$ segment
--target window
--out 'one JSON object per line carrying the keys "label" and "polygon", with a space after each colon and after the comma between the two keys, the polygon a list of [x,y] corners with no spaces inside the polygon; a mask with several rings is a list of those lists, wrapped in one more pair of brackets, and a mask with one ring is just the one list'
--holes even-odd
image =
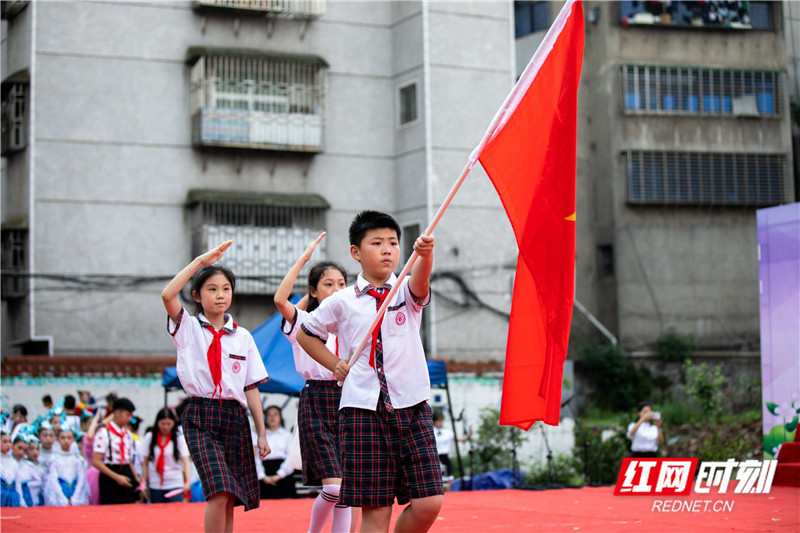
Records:
{"label": "window", "polygon": [[663,28],[682,27],[741,30],[757,29],[762,30],[772,30],[772,18],[770,2],[766,1],[733,2],[725,1],[643,1],[620,1],[621,23],[623,27],[646,25]]}
{"label": "window", "polygon": [[27,83],[9,83],[3,85],[2,116],[2,150],[4,154],[21,150],[27,146]]}
{"label": "window", "polygon": [[[321,58],[310,56],[288,58],[259,55],[249,56],[219,55],[215,52],[204,51],[193,60],[191,71],[191,103],[193,119],[193,144],[200,146],[221,146],[304,152],[321,152],[324,114],[324,88],[327,65]],[[190,55],[199,51],[191,49]]]}
{"label": "window", "polygon": [[2,300],[24,297],[28,292],[28,278],[27,274],[28,266],[27,260],[28,252],[28,230],[24,228],[3,228],[2,233],[2,254],[0,258],[2,265]]}
{"label": "window", "polygon": [[[222,263],[233,271],[237,278],[236,292],[242,294],[273,294],[283,277],[303,251],[308,243],[325,230],[325,212],[330,206],[324,199],[316,195],[286,195],[271,193],[231,193],[223,191],[194,190],[189,192],[187,207],[193,228],[193,253],[198,255],[229,239],[234,239],[234,244],[225,254]],[[316,249],[312,260],[301,271],[299,279],[307,275],[310,265],[326,257],[326,239]]]}
{"label": "window", "polygon": [[781,73],[776,71],[730,70],[678,67],[630,65],[623,65],[621,69],[622,105],[625,114],[686,114],[776,117],[781,115],[782,88]]}
{"label": "window", "polygon": [[628,189],[628,202],[635,204],[739,205],[773,205],[788,201],[785,184],[788,176],[786,155],[780,154],[746,154],[728,153],[629,151],[622,154]]}
{"label": "window", "polygon": [[597,276],[600,281],[614,276],[614,268],[613,245],[599,245],[597,248]]}
{"label": "window", "polygon": [[414,250],[413,247],[417,238],[421,235],[422,231],[419,224],[411,224],[403,227],[402,230],[402,247],[403,255],[401,258],[401,269],[405,262],[410,257]]}
{"label": "window", "polygon": [[231,9],[265,14],[276,17],[294,19],[309,19],[318,17],[324,14],[326,9],[326,0],[197,0],[198,8],[214,8]]}
{"label": "window", "polygon": [[416,81],[399,88],[398,92],[399,108],[399,124],[402,125],[415,121],[418,117],[417,104],[417,86]]}
{"label": "window", "polygon": [[518,38],[534,32],[547,29],[550,24],[548,13],[548,1],[514,1],[515,28],[515,37]]}

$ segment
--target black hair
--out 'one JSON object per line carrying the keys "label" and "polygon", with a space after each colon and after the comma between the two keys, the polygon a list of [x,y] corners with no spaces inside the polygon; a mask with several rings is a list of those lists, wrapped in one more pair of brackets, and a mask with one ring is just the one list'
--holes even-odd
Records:
{"label": "black hair", "polygon": [[641,411],[644,407],[649,406],[652,408],[652,403],[648,401],[643,401],[639,403],[638,406],[637,412]]}
{"label": "black hair", "polygon": [[52,405],[52,398],[49,394],[45,394],[42,398],[42,402],[44,403],[45,402]]}
{"label": "black hair", "polygon": [[76,404],[76,398],[72,395],[69,394],[64,397],[64,400],[63,405],[64,409],[71,410],[75,408]]}
{"label": "black hair", "polygon": [[437,409],[434,409],[432,415],[432,421],[444,420],[444,415],[441,410]]}
{"label": "black hair", "polygon": [[28,412],[25,406],[21,404],[15,404],[12,409],[12,413],[17,414],[17,413],[27,417]]}
{"label": "black hair", "polygon": [[385,213],[372,210],[365,210],[357,214],[352,221],[349,230],[349,239],[351,245],[360,246],[362,241],[369,230],[387,228],[395,231],[399,240],[401,234],[401,230],[398,224],[393,217]]}
{"label": "black hair", "polygon": [[269,409],[274,408],[277,410],[280,416],[280,426],[284,428],[284,421],[281,408],[279,406],[275,405],[268,405],[264,410],[264,415],[266,420],[266,414]]}
{"label": "black hair", "polygon": [[[235,277],[232,271],[224,266],[215,264],[213,265],[207,265],[201,268],[195,275],[192,282],[191,291],[193,298],[195,294],[199,297],[201,288],[208,278],[218,273],[224,275],[231,285],[231,289],[232,293],[235,292]],[[203,312],[202,304],[195,300],[194,315],[197,316]]]}
{"label": "black hair", "polygon": [[177,443],[178,427],[178,422],[177,417],[174,411],[168,407],[164,407],[157,413],[154,425],[150,430],[151,434],[151,440],[149,448],[149,460],[155,460],[154,453],[155,446],[157,445],[157,437],[159,432],[158,423],[160,420],[167,419],[173,420],[174,423],[171,432],[170,440],[173,444],[173,452],[174,458],[177,462],[179,459],[179,451]]}
{"label": "black hair", "polygon": [[[329,269],[337,269],[343,276],[346,285],[347,281],[347,271],[339,264],[332,261],[322,261],[317,263],[309,270],[308,281],[309,289],[314,289],[317,290],[317,286],[325,272]],[[311,312],[318,307],[320,303],[316,297],[311,296],[310,291],[306,311]]]}
{"label": "black hair", "polygon": [[130,411],[132,414],[135,410],[135,407],[131,400],[127,398],[119,398],[114,401],[112,411],[116,411],[120,409]]}
{"label": "black hair", "polygon": [[12,443],[12,445],[17,443],[18,442],[26,442],[24,438],[22,436],[18,435],[16,435]]}

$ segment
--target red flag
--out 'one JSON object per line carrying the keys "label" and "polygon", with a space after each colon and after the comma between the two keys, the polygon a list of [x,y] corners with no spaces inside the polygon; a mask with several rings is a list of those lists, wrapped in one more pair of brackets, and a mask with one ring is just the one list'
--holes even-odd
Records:
{"label": "red flag", "polygon": [[528,429],[539,419],[552,426],[559,423],[563,367],[567,352],[574,294],[577,95],[584,45],[584,27],[582,2],[571,0],[566,3],[471,158],[471,162],[479,160],[498,192],[514,230],[519,250],[507,345],[500,423]]}

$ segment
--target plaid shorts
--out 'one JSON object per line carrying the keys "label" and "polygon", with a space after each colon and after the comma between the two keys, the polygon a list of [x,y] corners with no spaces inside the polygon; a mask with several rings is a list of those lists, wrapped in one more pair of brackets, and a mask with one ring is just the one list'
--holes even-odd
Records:
{"label": "plaid shorts", "polygon": [[255,464],[254,446],[252,442],[247,413],[238,401],[191,397],[183,415],[183,429],[187,445],[201,481],[204,495],[207,500],[215,494],[228,493],[235,497],[235,505],[244,505],[246,511],[259,508],[259,495]]}
{"label": "plaid shorts", "polygon": [[440,468],[433,428],[431,407],[425,402],[403,409],[395,409],[395,414],[388,414],[382,402],[378,402],[377,412],[349,407],[342,409],[340,419],[340,438],[342,449],[342,467],[344,472],[340,503],[354,507],[380,507],[393,505],[395,497],[401,506],[411,500],[444,494]]}
{"label": "plaid shorts", "polygon": [[336,381],[325,381],[309,380],[301,391],[299,401],[298,412],[299,435],[302,458],[303,481],[304,485],[316,486],[322,484],[322,478],[342,478],[340,458],[338,411],[341,395],[341,390]]}

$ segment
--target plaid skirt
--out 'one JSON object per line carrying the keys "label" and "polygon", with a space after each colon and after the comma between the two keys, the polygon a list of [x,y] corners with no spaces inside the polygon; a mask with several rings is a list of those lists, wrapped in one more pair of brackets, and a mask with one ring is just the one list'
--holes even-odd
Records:
{"label": "plaid skirt", "polygon": [[343,479],[340,496],[340,503],[353,507],[380,507],[393,505],[396,496],[398,504],[403,505],[411,500],[444,494],[440,468],[432,422],[432,410],[426,401],[405,409],[395,409],[394,414],[388,414],[382,402],[378,402],[377,411],[373,411],[349,407],[342,409],[340,421]]}
{"label": "plaid skirt", "polygon": [[309,486],[317,486],[322,484],[322,479],[331,478],[341,478],[338,414],[341,390],[336,381],[309,380],[301,391],[299,400],[298,411],[299,436],[302,459],[303,484]]}
{"label": "plaid skirt", "polygon": [[235,505],[244,505],[246,511],[259,507],[259,494],[255,463],[254,445],[251,438],[250,428],[246,411],[238,401],[191,397],[183,415],[183,429],[187,445],[201,481],[204,495],[207,501],[214,494],[227,493],[235,497]]}

